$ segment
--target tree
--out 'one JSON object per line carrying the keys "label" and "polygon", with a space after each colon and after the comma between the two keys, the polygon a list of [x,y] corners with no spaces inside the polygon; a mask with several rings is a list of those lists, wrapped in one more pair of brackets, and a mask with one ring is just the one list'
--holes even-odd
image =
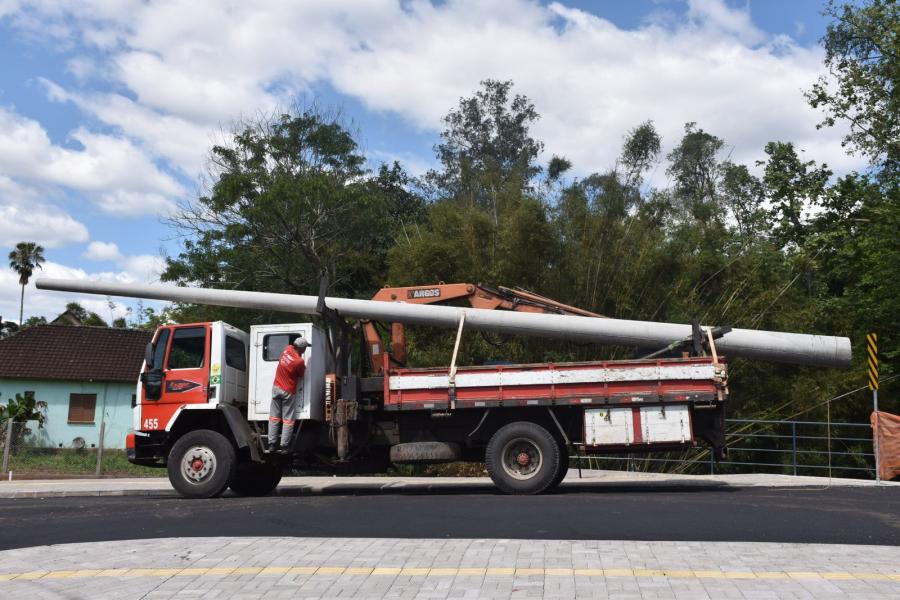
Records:
{"label": "tree", "polygon": [[[535,161],[543,149],[543,143],[531,137],[529,129],[539,116],[532,102],[522,95],[511,96],[513,82],[487,79],[481,82],[481,87],[472,97],[460,98],[459,105],[443,118],[445,128],[441,135],[441,142],[434,149],[443,170],[428,172],[426,179],[442,198],[452,198],[484,209],[492,216],[495,225],[500,223],[499,190],[519,189],[529,192],[531,179],[542,171]],[[565,163],[556,162],[553,166],[553,175],[557,176],[567,168]]]}
{"label": "tree", "polygon": [[14,447],[20,445],[21,440],[31,431],[25,427],[13,428],[13,440],[6,440],[7,426],[7,421],[11,420],[15,423],[23,424],[35,420],[41,429],[45,421],[46,402],[36,400],[34,392],[27,391],[23,394],[16,393],[14,397],[7,400],[7,406],[0,405],[0,447],[10,443]]}
{"label": "tree", "polygon": [[696,123],[690,122],[685,125],[685,133],[680,143],[668,156],[670,163],[667,173],[673,177],[675,183],[674,194],[677,204],[683,207],[687,214],[704,225],[720,218],[720,208],[716,199],[718,168],[717,155],[724,145],[724,141],[696,127]]}
{"label": "tree", "polygon": [[16,246],[14,250],[9,253],[10,268],[16,272],[19,276],[19,283],[21,286],[19,325],[23,322],[24,297],[24,289],[31,277],[35,268],[42,269],[41,265],[45,260],[43,253],[45,248],[33,242],[19,242]]}
{"label": "tree", "polygon": [[620,161],[625,170],[625,179],[626,185],[637,188],[642,184],[644,174],[657,159],[661,149],[661,140],[652,121],[648,120],[629,132],[624,145]]}
{"label": "tree", "polygon": [[768,156],[763,181],[771,207],[770,211],[775,224],[774,235],[782,245],[792,242],[802,245],[807,232],[804,222],[804,210],[820,203],[826,189],[827,183],[832,174],[826,165],[819,166],[813,161],[801,161],[796,152],[792,143],[778,142],[769,142],[764,149]]}
{"label": "tree", "polygon": [[[397,164],[382,168],[376,177],[365,169],[365,160],[352,134],[337,117],[311,107],[240,124],[226,143],[212,147],[209,192],[184,206],[169,223],[186,237],[180,255],[169,259],[162,280],[209,287],[315,295],[322,272],[328,273],[332,294],[351,297],[371,295],[384,284],[386,253],[403,227],[421,217],[424,205],[411,189],[409,178]],[[285,316],[216,309],[238,327],[262,319],[277,319]],[[184,315],[204,319],[208,308],[181,306],[178,310]]]}
{"label": "tree", "polygon": [[896,177],[900,171],[900,95],[897,87],[900,77],[900,7],[895,0],[869,0],[862,3],[837,4],[830,0],[823,14],[834,19],[828,26],[822,41],[825,51],[825,66],[829,69],[830,78],[823,77],[805,94],[812,107],[824,109],[825,117],[818,127],[832,127],[840,120],[849,123],[851,129],[844,139],[844,144],[868,157],[874,166],[883,169],[888,177]]}
{"label": "tree", "polygon": [[22,329],[39,325],[43,325],[47,324],[47,319],[43,316],[32,316],[25,320]]}
{"label": "tree", "polygon": [[105,327],[109,325],[97,313],[87,310],[79,302],[70,302],[66,304],[66,310],[72,317],[78,321],[78,324],[85,326],[98,326]]}

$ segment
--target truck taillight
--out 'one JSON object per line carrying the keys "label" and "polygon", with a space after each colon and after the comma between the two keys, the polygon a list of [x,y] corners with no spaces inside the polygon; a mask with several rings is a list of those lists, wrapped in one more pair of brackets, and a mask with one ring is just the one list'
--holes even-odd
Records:
{"label": "truck taillight", "polygon": [[125,445],[126,449],[134,449],[135,447],[135,437],[134,433],[130,433],[126,435]]}

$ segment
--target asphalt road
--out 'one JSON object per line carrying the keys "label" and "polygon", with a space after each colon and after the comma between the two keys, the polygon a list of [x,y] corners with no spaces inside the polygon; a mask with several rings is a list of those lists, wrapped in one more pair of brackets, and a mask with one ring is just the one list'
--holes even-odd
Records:
{"label": "asphalt road", "polygon": [[627,485],[599,488],[565,484],[551,495],[514,497],[480,489],[456,488],[426,494],[394,493],[276,496],[261,498],[226,497],[209,500],[187,500],[175,497],[114,497],[26,499],[0,499],[0,550],[50,544],[165,537],[221,536],[305,536],[362,537],[566,539],[799,542],[900,545],[900,495],[896,488],[840,487],[819,490],[788,488],[739,488],[724,486],[681,486]]}

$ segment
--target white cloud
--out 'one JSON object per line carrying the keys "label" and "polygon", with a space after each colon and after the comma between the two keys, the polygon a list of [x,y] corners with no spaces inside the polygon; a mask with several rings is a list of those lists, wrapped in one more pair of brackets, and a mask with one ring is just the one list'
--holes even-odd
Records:
{"label": "white cloud", "polygon": [[[796,45],[789,37],[769,35],[756,26],[746,8],[730,6],[721,0],[689,0],[686,16],[623,29],[602,18],[556,1],[548,6],[527,0],[450,0],[442,2],[382,0],[297,3],[266,0],[250,3],[221,3],[210,0],[173,0],[163,3],[85,3],[72,1],[53,4],[44,19],[87,39],[101,37],[102,71],[121,92],[101,94],[54,91],[190,175],[198,171],[210,143],[206,133],[246,115],[267,111],[296,92],[324,83],[377,111],[390,111],[420,130],[437,131],[442,116],[485,78],[514,79],[517,91],[530,97],[543,117],[535,131],[551,152],[569,156],[579,174],[611,166],[628,129],[653,118],[669,149],[679,140],[684,122],[693,121],[733,146],[732,159],[749,163],[763,157],[763,144],[774,139],[794,141],[810,158],[826,161],[839,172],[862,166],[840,148],[841,129],[815,130],[819,115],[801,96],[822,71],[822,50]],[[172,195],[172,190],[129,189],[133,192]]]}
{"label": "white cloud", "polygon": [[0,174],[0,237],[8,243],[15,243],[19,241],[33,241],[47,248],[55,248],[71,243],[85,242],[88,238],[88,231],[85,225],[75,219],[62,209],[44,201],[46,192],[19,184],[8,177]]}
{"label": "white cloud", "polygon": [[98,261],[115,261],[121,259],[122,255],[117,245],[111,242],[92,241],[82,256],[87,260]]}
{"label": "white cloud", "polygon": [[121,94],[76,93],[68,91],[48,80],[41,79],[52,99],[61,102],[72,102],[81,109],[143,143],[155,156],[167,159],[170,165],[188,175],[195,175],[201,171],[212,139],[210,127],[181,117],[161,114]]}
{"label": "white cloud", "polygon": [[756,44],[763,42],[767,36],[752,23],[751,17],[748,11],[749,5],[744,9],[732,8],[720,0],[688,0],[689,7],[688,16],[709,32],[718,32],[735,37],[745,43]]}
{"label": "white cloud", "polygon": [[[120,256],[115,261],[119,270],[113,271],[89,272],[84,269],[69,266],[49,260],[42,265],[42,269],[36,271],[25,289],[24,319],[34,316],[44,316],[51,320],[63,311],[67,302],[78,302],[87,309],[96,313],[106,320],[110,317],[109,299],[98,296],[40,290],[35,287],[35,281],[41,277],[86,280],[114,281],[121,283],[150,283],[157,282],[164,265],[163,259],[157,256],[148,255]],[[20,291],[18,277],[12,270],[0,270],[0,314],[4,320],[18,320]],[[112,318],[125,317],[131,303],[119,300],[113,300]],[[160,307],[162,303],[148,302],[146,306]]]}
{"label": "white cloud", "polygon": [[70,134],[70,139],[82,148],[73,149],[53,144],[47,133],[38,122],[24,117],[11,110],[0,107],[0,169],[6,176],[43,185],[53,185],[87,193],[103,209],[116,214],[140,215],[145,214],[159,214],[168,210],[174,205],[173,198],[184,193],[181,185],[158,167],[138,148],[125,138],[94,133],[80,127]]}

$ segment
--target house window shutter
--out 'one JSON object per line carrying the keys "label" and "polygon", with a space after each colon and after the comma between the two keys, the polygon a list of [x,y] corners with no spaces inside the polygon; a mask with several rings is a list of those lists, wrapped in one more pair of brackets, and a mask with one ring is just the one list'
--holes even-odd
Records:
{"label": "house window shutter", "polygon": [[94,423],[95,419],[96,394],[70,394],[68,418],[68,423]]}

